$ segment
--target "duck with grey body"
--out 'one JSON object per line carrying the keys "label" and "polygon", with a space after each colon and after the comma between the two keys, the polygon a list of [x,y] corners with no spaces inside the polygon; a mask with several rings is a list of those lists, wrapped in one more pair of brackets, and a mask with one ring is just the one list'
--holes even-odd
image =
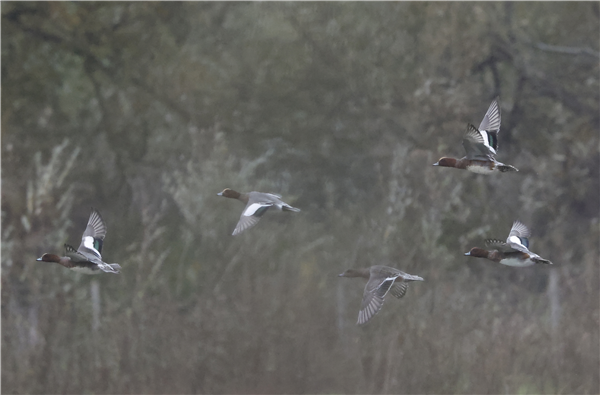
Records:
{"label": "duck with grey body", "polygon": [[447,157],[443,157],[433,166],[447,167],[451,167],[459,169],[464,169],[477,174],[490,174],[500,172],[508,172],[519,171],[514,166],[503,164],[495,159],[498,149],[498,134],[500,130],[501,114],[498,97],[491,104],[478,129],[473,124],[467,124],[467,131],[464,136],[463,141],[463,146],[467,155],[460,159]]}
{"label": "duck with grey body", "polygon": [[76,251],[72,246],[65,244],[65,256],[61,257],[55,254],[45,253],[36,261],[51,262],[55,262],[73,271],[85,274],[98,274],[103,272],[112,273],[120,273],[121,266],[116,263],[109,264],[102,261],[101,252],[107,229],[105,223],[97,210],[96,211],[93,207],[79,247]]}
{"label": "duck with grey body", "polygon": [[222,192],[217,194],[219,196],[236,199],[246,204],[246,205],[234,230],[232,235],[236,235],[256,225],[265,212],[271,208],[281,211],[287,211],[298,212],[301,210],[291,206],[281,200],[281,196],[275,194],[258,192],[241,193],[228,188],[225,188]]}
{"label": "duck with grey body", "polygon": [[539,256],[529,250],[529,238],[531,234],[530,230],[518,220],[514,222],[506,242],[498,240],[492,239],[485,240],[485,244],[490,249],[489,251],[481,248],[475,247],[464,255],[480,258],[485,258],[504,265],[516,267],[526,267],[538,264],[552,264],[552,262]]}
{"label": "duck with grey body", "polygon": [[365,325],[372,317],[378,313],[384,303],[384,299],[388,292],[397,298],[402,298],[405,294],[407,290],[409,281],[424,281],[424,279],[418,276],[408,274],[391,267],[379,265],[374,265],[369,268],[357,269],[348,269],[338,277],[362,277],[368,280],[364,290],[361,308],[358,317],[357,325]]}

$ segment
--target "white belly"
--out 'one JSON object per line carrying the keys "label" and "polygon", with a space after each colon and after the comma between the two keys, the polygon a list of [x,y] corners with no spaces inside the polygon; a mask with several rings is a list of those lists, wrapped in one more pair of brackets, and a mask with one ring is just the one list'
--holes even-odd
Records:
{"label": "white belly", "polygon": [[511,258],[506,259],[506,258],[500,261],[500,263],[508,266],[519,267],[525,267],[529,266],[534,265],[534,262],[529,259],[525,260],[525,261],[517,259]]}
{"label": "white belly", "polygon": [[97,269],[98,270],[93,270],[87,267],[74,267],[69,269],[78,273],[90,275],[98,274],[102,272],[101,270]]}
{"label": "white belly", "polygon": [[490,174],[494,172],[495,170],[490,169],[488,166],[469,166],[468,165],[467,170],[478,174]]}

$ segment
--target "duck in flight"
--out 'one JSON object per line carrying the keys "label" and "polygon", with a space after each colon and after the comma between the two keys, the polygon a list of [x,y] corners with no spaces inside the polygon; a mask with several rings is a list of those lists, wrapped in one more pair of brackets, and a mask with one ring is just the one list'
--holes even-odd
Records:
{"label": "duck in flight", "polygon": [[110,264],[103,262],[101,254],[103,243],[106,233],[106,225],[98,211],[93,208],[85,230],[79,247],[76,251],[72,246],[65,244],[65,256],[61,257],[55,254],[45,253],[36,261],[51,262],[55,262],[73,271],[85,274],[98,274],[103,272],[112,273],[120,273],[121,266],[116,263]]}
{"label": "duck in flight", "polygon": [[246,204],[240,218],[232,235],[236,235],[256,225],[264,213],[271,208],[281,211],[287,211],[298,212],[302,210],[291,206],[281,200],[281,196],[275,194],[258,192],[240,193],[231,189],[227,188],[216,195],[228,198],[236,199]]}
{"label": "duck in flight", "polygon": [[446,157],[442,157],[434,166],[447,167],[452,167],[460,169],[465,169],[472,172],[480,174],[490,174],[498,171],[502,172],[519,171],[513,166],[504,164],[495,160],[498,149],[498,134],[500,130],[501,115],[498,97],[491,104],[478,129],[473,124],[468,124],[466,133],[463,139],[463,146],[466,152],[466,156],[460,159]]}
{"label": "duck in flight", "polygon": [[364,325],[375,315],[379,312],[384,302],[386,295],[390,293],[397,298],[402,298],[406,293],[408,286],[408,282],[415,281],[425,281],[421,277],[405,273],[397,269],[391,267],[379,265],[374,265],[369,268],[357,269],[348,269],[338,277],[362,277],[368,280],[364,290],[362,302],[358,317],[357,325]]}
{"label": "duck in flight", "polygon": [[475,247],[465,254],[467,256],[485,258],[501,264],[516,267],[525,267],[537,264],[552,264],[552,262],[539,256],[529,250],[529,239],[531,231],[523,224],[518,220],[514,222],[506,242],[493,239],[489,239],[485,241],[486,246],[491,250],[487,250]]}

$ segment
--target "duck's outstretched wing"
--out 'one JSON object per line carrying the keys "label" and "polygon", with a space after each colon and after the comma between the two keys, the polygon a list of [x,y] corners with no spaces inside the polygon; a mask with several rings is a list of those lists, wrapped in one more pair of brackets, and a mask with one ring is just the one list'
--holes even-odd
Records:
{"label": "duck's outstretched wing", "polygon": [[499,97],[497,97],[490,105],[479,127],[479,130],[486,131],[494,134],[496,138],[495,144],[492,145],[494,149],[497,149],[497,134],[500,130],[501,118],[501,112],[499,102]]}
{"label": "duck's outstretched wing", "polygon": [[87,256],[80,252],[76,250],[71,246],[65,243],[65,255],[70,258],[72,262],[79,263],[83,263],[92,264],[96,265],[99,269],[105,272],[114,273],[120,273],[121,266],[118,263],[108,264],[104,262],[100,259],[93,256]]}
{"label": "duck's outstretched wing", "polygon": [[403,297],[406,293],[408,287],[408,283],[397,281],[395,281],[391,288],[389,292],[398,299]]}
{"label": "duck's outstretched wing", "polygon": [[83,234],[81,243],[77,251],[78,251],[84,254],[91,254],[101,259],[101,252],[104,239],[107,231],[105,223],[97,210],[96,211],[93,207],[85,230]]}
{"label": "duck's outstretched wing", "polygon": [[490,144],[490,134],[484,131],[480,131],[471,124],[468,124],[466,132],[463,139],[463,146],[465,150],[467,159],[472,160],[493,160],[496,153],[495,149]]}
{"label": "duck's outstretched wing", "polygon": [[357,324],[362,325],[368,322],[373,316],[377,314],[383,305],[385,296],[388,292],[394,283],[396,276],[383,278],[378,278],[371,276],[365,287],[361,307],[358,318]]}
{"label": "duck's outstretched wing", "polygon": [[237,225],[232,234],[232,235],[236,235],[256,225],[259,221],[262,216],[269,208],[273,206],[273,202],[261,202],[259,203],[252,203],[247,204],[242,213],[239,220]]}
{"label": "duck's outstretched wing", "polygon": [[529,238],[531,234],[530,230],[523,224],[517,220],[513,224],[511,230],[507,239],[507,243],[513,243],[520,244],[529,249]]}

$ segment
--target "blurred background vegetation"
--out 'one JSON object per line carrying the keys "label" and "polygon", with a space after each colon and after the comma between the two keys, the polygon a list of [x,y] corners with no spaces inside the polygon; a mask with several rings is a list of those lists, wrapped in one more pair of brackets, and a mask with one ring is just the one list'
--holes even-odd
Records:
{"label": "blurred background vegetation", "polygon": [[[599,2],[412,3],[116,2],[2,2],[2,389],[4,393],[159,393],[280,393],[597,394],[599,390],[599,292]],[[520,172],[487,176],[431,166],[440,156],[463,156],[461,141],[467,121],[478,125],[494,96],[501,96],[502,117],[498,161],[516,166]],[[337,278],[344,269],[383,263],[425,278],[401,300],[390,300],[367,327],[355,327],[364,282]],[[44,252],[62,252],[63,243],[78,244],[92,206],[98,208],[109,226],[103,252],[106,261],[121,263],[121,275],[82,276],[55,265],[34,262]],[[532,228],[531,250],[556,263],[552,267],[511,268],[462,255],[488,238],[504,239],[517,218]],[[270,213],[251,231],[231,237],[243,205],[215,195],[226,187],[277,193],[302,212],[280,216]]]}

